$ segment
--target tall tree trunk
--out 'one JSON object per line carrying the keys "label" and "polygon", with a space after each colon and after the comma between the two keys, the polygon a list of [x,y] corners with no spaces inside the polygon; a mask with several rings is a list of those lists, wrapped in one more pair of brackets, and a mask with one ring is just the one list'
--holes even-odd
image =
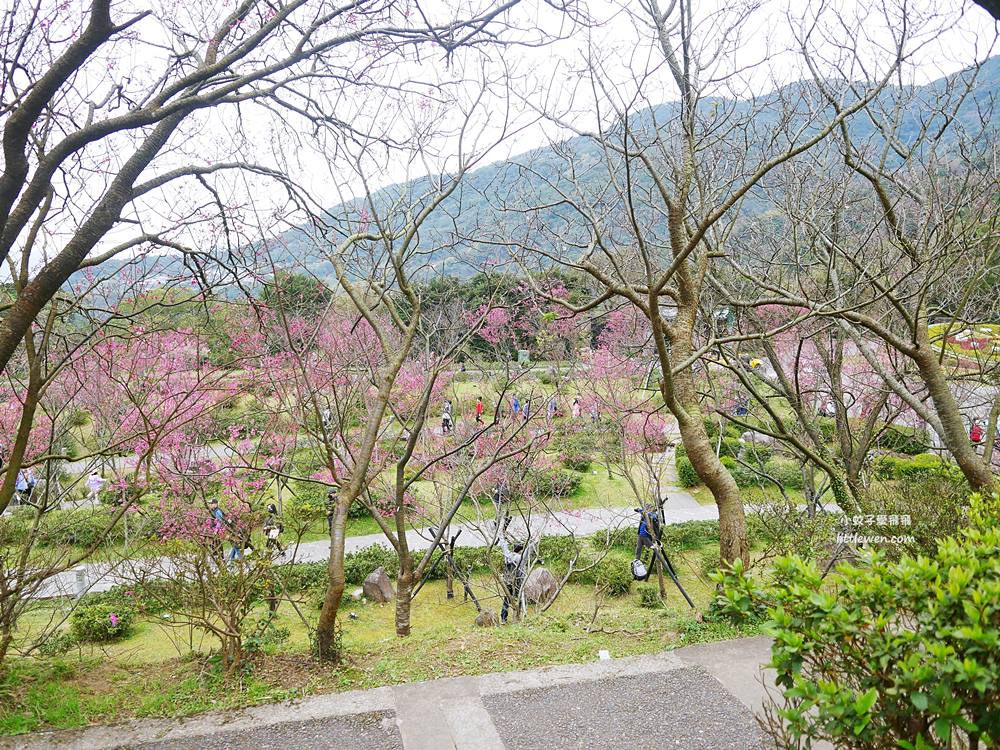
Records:
{"label": "tall tree trunk", "polygon": [[400,570],[397,581],[395,617],[396,631],[397,636],[404,637],[409,635],[411,631],[410,619],[413,583],[413,573],[412,556],[408,553],[400,557]]}
{"label": "tall tree trunk", "polygon": [[330,555],[328,571],[329,582],[317,626],[317,657],[322,660],[337,662],[340,656],[336,636],[336,618],[345,588],[344,553],[349,502],[339,498],[332,518]]}
{"label": "tall tree trunk", "polygon": [[696,404],[686,406],[687,414],[685,419],[678,419],[678,425],[687,455],[700,479],[711,492],[719,510],[720,558],[724,564],[740,559],[745,565],[749,565],[749,547],[746,530],[746,522],[740,490],[732,476],[715,452],[704,424],[701,413]]}
{"label": "tall tree trunk", "polygon": [[976,451],[968,435],[962,415],[937,354],[929,344],[925,328],[925,332],[918,346],[914,359],[922,379],[927,388],[942,428],[941,438],[972,488],[978,491],[991,491],[995,485],[995,479],[990,468],[985,465]]}

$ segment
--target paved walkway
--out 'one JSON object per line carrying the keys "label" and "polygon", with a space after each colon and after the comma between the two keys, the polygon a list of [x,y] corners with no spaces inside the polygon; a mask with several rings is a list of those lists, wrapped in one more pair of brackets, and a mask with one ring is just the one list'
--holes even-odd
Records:
{"label": "paved walkway", "polygon": [[0,750],[97,750],[101,748],[129,748],[135,750],[210,750],[241,747],[310,750],[561,750],[569,749],[636,750],[679,748],[686,750],[764,750],[770,747],[755,721],[774,678],[761,670],[770,655],[768,639],[760,637],[683,648],[654,655],[605,660],[538,670],[448,679],[314,697],[299,701],[206,715],[184,720],[155,720],[0,740]]}
{"label": "paved walkway", "polygon": [[[160,576],[172,568],[166,560],[159,559],[146,561],[113,562],[84,564],[49,579],[39,592],[39,598],[75,595],[81,591],[100,592],[130,581],[143,572]],[[602,531],[627,527],[637,523],[637,517],[631,508],[592,508],[560,511],[544,517],[538,516],[531,520],[532,534],[544,536],[588,536]],[[717,507],[700,505],[689,493],[678,489],[671,489],[665,507],[665,524],[675,524],[693,520],[710,520],[718,518]],[[324,561],[329,559],[329,541],[324,540],[301,544],[293,553],[294,562]],[[453,533],[463,530],[456,546],[481,547],[488,543],[489,529],[482,530],[470,524],[453,524]],[[353,552],[374,545],[390,548],[389,542],[381,533],[348,537],[344,551]],[[408,531],[407,537],[411,550],[427,549],[434,536],[429,528]],[[518,534],[515,520],[512,531]]]}

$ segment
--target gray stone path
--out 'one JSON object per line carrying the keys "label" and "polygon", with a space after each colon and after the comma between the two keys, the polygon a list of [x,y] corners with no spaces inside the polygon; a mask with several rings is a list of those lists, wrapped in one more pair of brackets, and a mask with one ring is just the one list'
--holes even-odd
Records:
{"label": "gray stone path", "polygon": [[0,740],[0,750],[100,750],[104,748],[128,748],[132,750],[214,750],[218,748],[290,748],[309,750],[585,750],[638,750],[668,748],[691,750],[762,750],[769,746],[754,719],[772,679],[761,673],[761,665],[769,659],[769,640],[761,637],[688,647],[658,654],[533,670],[437,680],[394,687],[313,697],[298,701],[200,716],[184,720],[149,720],[109,727],[38,734]]}

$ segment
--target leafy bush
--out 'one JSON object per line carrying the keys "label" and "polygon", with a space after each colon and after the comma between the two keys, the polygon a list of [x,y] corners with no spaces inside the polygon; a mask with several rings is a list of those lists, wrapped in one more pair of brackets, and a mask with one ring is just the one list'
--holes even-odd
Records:
{"label": "leafy bush", "polygon": [[356,552],[345,554],[344,568],[346,582],[355,585],[360,585],[369,574],[380,566],[385,568],[388,575],[394,578],[398,573],[398,558],[393,550],[376,545],[372,545]]}
{"label": "leafy bush", "polygon": [[833,441],[837,434],[837,430],[836,419],[832,417],[819,417],[817,420],[817,424],[821,437],[825,442],[829,442]]}
{"label": "leafy bush", "polygon": [[629,563],[619,558],[607,556],[592,569],[593,583],[606,595],[614,597],[624,596],[629,593],[633,579]]}
{"label": "leafy bush", "polygon": [[773,458],[764,465],[764,472],[776,480],[786,489],[802,489],[804,485],[804,480],[801,468],[795,461],[789,459]]}
{"label": "leafy bush", "polygon": [[288,641],[291,635],[290,628],[278,625],[273,619],[267,618],[252,624],[247,635],[243,638],[243,646],[246,652],[251,654],[258,653],[263,653],[274,654],[280,646]]}
{"label": "leafy bush", "polygon": [[[719,417],[705,417],[704,421],[706,432],[710,437],[715,438],[719,435]],[[727,420],[723,419],[723,426],[722,433],[724,437],[740,438],[740,428]]]}
{"label": "leafy bush", "polygon": [[736,457],[740,455],[740,453],[744,446],[740,439],[735,437],[724,436],[718,446],[718,452],[720,456],[727,456]]}
{"label": "leafy bush", "polygon": [[990,747],[1000,742],[1000,568],[1000,529],[994,526],[986,530],[970,529],[941,541],[932,557],[906,557],[895,564],[876,554],[862,567],[841,566],[832,587],[826,588],[817,567],[796,557],[783,558],[776,567],[776,580],[769,592],[774,604],[768,629],[774,637],[771,662],[784,695],[771,728],[781,748],[802,747],[801,738],[830,740],[835,746],[869,749],[975,747],[988,737]]}
{"label": "leafy bush", "polygon": [[533,469],[528,472],[526,480],[536,496],[543,498],[569,497],[578,491],[583,481],[579,473],[560,469]]}
{"label": "leafy bush", "polygon": [[538,546],[538,555],[543,561],[545,565],[551,567],[557,564],[566,565],[580,551],[578,542],[571,536],[542,536]]}
{"label": "leafy bush", "polygon": [[[325,588],[328,580],[328,562],[311,562],[307,563],[300,563],[281,567],[280,578],[284,584],[285,590],[291,593],[295,593],[315,588]],[[348,556],[345,554],[345,563]]]}
{"label": "leafy bush", "polygon": [[590,455],[585,453],[569,452],[564,450],[560,455],[560,461],[565,468],[579,472],[585,472],[589,470],[592,463],[592,459]]}
{"label": "leafy bush", "polygon": [[637,589],[639,596],[639,606],[643,608],[652,609],[657,609],[662,607],[663,603],[660,598],[658,589],[655,585],[639,585]]}
{"label": "leafy bush", "polygon": [[719,570],[721,566],[720,550],[716,547],[710,547],[701,551],[698,557],[698,568],[704,576],[709,576]]}
{"label": "leafy bush", "polygon": [[730,565],[722,567],[708,577],[717,584],[717,593],[710,607],[709,614],[712,619],[725,620],[737,625],[753,624],[763,620],[767,612],[768,604],[757,582],[752,578],[740,559],[736,559]]}
{"label": "leafy bush", "polygon": [[[957,480],[930,476],[917,479],[900,480],[889,485],[875,483],[859,498],[856,514],[864,517],[861,527],[856,522],[854,530],[860,533],[894,535],[907,537],[883,550],[887,557],[897,558],[905,554],[933,554],[941,537],[957,533],[968,522],[969,508],[968,486],[963,478]],[[907,521],[904,526],[900,519],[905,517]]]}
{"label": "leafy bush", "polygon": [[69,546],[74,545],[87,547],[98,543],[104,538],[111,520],[112,512],[104,509],[84,509],[74,510],[68,509],[51,511],[44,516],[40,526],[38,542],[46,546]]}
{"label": "leafy bush", "polygon": [[680,453],[680,446],[675,454],[675,464],[680,485],[686,488],[697,486],[701,484],[701,480],[687,456]]}
{"label": "leafy bush", "polygon": [[900,453],[908,455],[915,455],[924,453],[929,445],[928,435],[924,430],[898,425],[888,425],[878,439],[878,443],[881,448],[895,453]]}
{"label": "leafy bush", "polygon": [[[719,541],[719,529],[717,520],[696,520],[675,524],[667,524],[662,526],[661,537],[664,547],[670,551],[685,551],[697,549],[707,544]],[[635,515],[636,525],[631,527],[617,529],[611,536],[611,544],[614,548],[625,550],[630,554],[634,553],[636,542],[638,519],[638,514]]]}
{"label": "leafy bush", "polygon": [[85,599],[78,604],[70,615],[71,633],[80,642],[106,642],[118,640],[129,636],[132,632],[137,613],[133,602],[124,597],[116,599],[110,598],[89,602]]}
{"label": "leafy bush", "polygon": [[756,472],[732,458],[728,456],[724,456],[720,460],[733,477],[738,487],[742,488],[763,486],[769,482],[766,479]]}
{"label": "leafy bush", "polygon": [[948,479],[959,478],[960,473],[955,465],[934,454],[922,453],[909,457],[900,457],[885,455],[877,457],[872,464],[872,473],[876,478],[886,480],[918,480],[936,477]]}
{"label": "leafy bush", "polygon": [[77,640],[71,633],[60,631],[49,636],[44,642],[40,644],[37,650],[39,655],[48,657],[61,656],[65,654],[77,644]]}

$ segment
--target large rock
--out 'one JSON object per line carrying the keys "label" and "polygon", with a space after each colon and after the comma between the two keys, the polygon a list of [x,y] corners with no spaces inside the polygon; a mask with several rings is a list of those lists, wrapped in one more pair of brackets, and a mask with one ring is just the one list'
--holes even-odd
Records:
{"label": "large rock", "polygon": [[475,619],[475,625],[482,627],[490,627],[495,626],[499,623],[497,617],[494,611],[489,609],[485,609],[479,613]]}
{"label": "large rock", "polygon": [[372,601],[378,603],[385,603],[391,601],[395,594],[394,588],[390,579],[384,568],[380,566],[371,573],[363,582],[362,589],[365,596]]}
{"label": "large rock", "polygon": [[557,594],[559,585],[553,574],[545,568],[536,568],[529,575],[525,581],[523,588],[524,597],[528,603],[537,604],[548,604]]}

